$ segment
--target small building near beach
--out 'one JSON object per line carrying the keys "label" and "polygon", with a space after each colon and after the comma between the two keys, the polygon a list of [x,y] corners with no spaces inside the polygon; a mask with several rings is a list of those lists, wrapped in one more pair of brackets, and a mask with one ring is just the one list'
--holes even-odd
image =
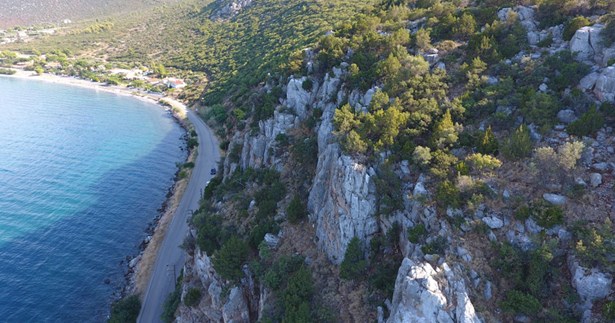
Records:
{"label": "small building near beach", "polygon": [[186,84],[183,80],[175,78],[165,78],[163,81],[163,82],[167,87],[176,89],[183,88],[187,85]]}

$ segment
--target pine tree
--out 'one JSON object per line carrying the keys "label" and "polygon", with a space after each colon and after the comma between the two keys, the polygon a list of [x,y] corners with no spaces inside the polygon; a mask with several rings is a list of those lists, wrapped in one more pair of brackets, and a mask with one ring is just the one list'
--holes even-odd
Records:
{"label": "pine tree", "polygon": [[443,116],[442,120],[436,125],[434,136],[434,141],[436,145],[440,148],[445,148],[450,146],[455,143],[458,139],[458,134],[454,124],[451,117],[450,110],[447,110]]}

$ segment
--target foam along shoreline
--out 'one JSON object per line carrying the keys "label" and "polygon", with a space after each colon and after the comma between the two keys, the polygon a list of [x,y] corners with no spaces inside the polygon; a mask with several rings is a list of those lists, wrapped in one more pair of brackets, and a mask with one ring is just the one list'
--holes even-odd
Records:
{"label": "foam along shoreline", "polygon": [[[153,227],[148,227],[148,236],[144,242],[139,248],[138,254],[125,263],[127,267],[126,282],[120,287],[119,294],[114,294],[114,299],[130,294],[138,294],[142,293],[151,273],[151,269],[153,265],[167,228],[187,186],[188,176],[183,180],[176,175],[175,181],[169,189],[169,194],[164,202],[161,211],[153,221]],[[78,87],[111,93],[118,95],[128,96],[163,107],[169,105],[172,109],[171,113],[182,128],[189,132],[190,123],[187,117],[186,105],[174,99],[126,87],[109,85],[68,76],[63,76],[44,73],[40,75],[34,72],[12,67],[17,72],[12,75],[6,75],[0,74],[0,77],[15,78],[40,81]],[[195,161],[196,157],[196,149],[189,152],[185,162]]]}

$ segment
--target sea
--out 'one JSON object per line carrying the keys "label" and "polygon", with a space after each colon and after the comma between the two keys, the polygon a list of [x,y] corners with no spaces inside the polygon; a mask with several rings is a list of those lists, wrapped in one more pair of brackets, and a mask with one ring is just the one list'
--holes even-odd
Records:
{"label": "sea", "polygon": [[183,137],[184,131],[162,107],[130,97],[101,91],[34,80],[0,77],[0,322],[106,322],[113,297],[124,284],[128,257],[138,255],[140,243],[147,237],[146,228],[156,217],[173,182],[178,164],[185,160],[187,154]]}

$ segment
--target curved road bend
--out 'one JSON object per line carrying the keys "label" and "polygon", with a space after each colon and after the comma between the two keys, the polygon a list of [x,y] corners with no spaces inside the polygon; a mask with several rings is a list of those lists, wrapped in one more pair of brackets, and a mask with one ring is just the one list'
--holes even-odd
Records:
{"label": "curved road bend", "polygon": [[185,259],[185,252],[179,247],[183,242],[188,232],[188,215],[194,210],[198,209],[202,191],[213,176],[209,174],[211,168],[216,168],[220,157],[218,142],[211,130],[195,112],[186,108],[188,118],[193,124],[199,140],[198,153],[188,186],[182,197],[168,228],[162,244],[159,249],[143,300],[143,304],[139,315],[138,322],[147,323],[161,322],[161,316],[165,299],[174,290],[176,279],[184,265]]}

